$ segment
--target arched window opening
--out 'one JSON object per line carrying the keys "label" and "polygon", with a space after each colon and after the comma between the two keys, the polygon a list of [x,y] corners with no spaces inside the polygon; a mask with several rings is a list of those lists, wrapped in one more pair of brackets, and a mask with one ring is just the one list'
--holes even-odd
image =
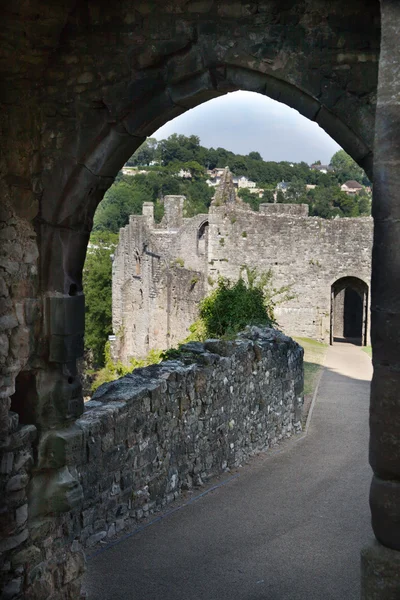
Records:
{"label": "arched window opening", "polygon": [[208,240],[208,234],[209,224],[206,220],[200,227],[197,233],[197,253],[199,256],[203,256],[207,254]]}
{"label": "arched window opening", "polygon": [[368,301],[368,287],[366,283],[355,277],[346,277],[338,280],[332,285],[331,292],[331,333],[330,337],[331,343],[336,342],[344,341],[361,345],[367,345],[367,323]]}

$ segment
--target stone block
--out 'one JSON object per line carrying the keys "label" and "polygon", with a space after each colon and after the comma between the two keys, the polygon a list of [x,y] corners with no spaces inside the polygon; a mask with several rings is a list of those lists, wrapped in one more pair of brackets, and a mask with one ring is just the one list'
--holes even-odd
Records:
{"label": "stone block", "polygon": [[33,463],[33,458],[32,451],[28,450],[21,450],[15,453],[15,457],[14,466],[15,471],[18,471],[23,468],[28,470],[32,467]]}
{"label": "stone block", "polygon": [[41,551],[36,545],[31,545],[18,552],[13,554],[12,559],[12,565],[15,567],[26,564],[33,565],[39,563],[41,560]]}
{"label": "stone block", "polygon": [[19,577],[20,578],[15,578],[5,584],[2,591],[1,600],[14,600],[19,597],[22,590],[23,578]]}
{"label": "stone block", "polygon": [[54,471],[39,473],[32,478],[30,496],[31,500],[30,505],[30,515],[32,518],[53,513],[61,513],[69,511],[80,506],[83,500],[83,490],[77,478],[77,473],[65,467]]}
{"label": "stone block", "polygon": [[101,531],[92,535],[87,539],[86,544],[87,547],[92,547],[102,540],[107,536],[107,532],[105,531]]}
{"label": "stone block", "polygon": [[24,504],[16,509],[16,523],[18,527],[20,527],[24,525],[27,521],[28,517],[28,504]]}
{"label": "stone block", "polygon": [[0,468],[0,474],[7,475],[11,473],[13,467],[14,459],[14,453],[12,452],[4,452],[2,455],[1,459]]}
{"label": "stone block", "polygon": [[29,533],[28,529],[25,529],[17,535],[13,535],[0,540],[0,552],[5,552],[12,549],[16,548],[20,545],[27,540]]}
{"label": "stone block", "polygon": [[24,474],[19,474],[14,476],[9,479],[6,485],[6,491],[8,492],[12,492],[20,490],[25,488],[29,481],[29,477],[27,473],[22,473]]}
{"label": "stone block", "polygon": [[37,431],[36,427],[33,425],[25,425],[10,435],[8,443],[8,448],[11,450],[18,449],[31,444],[36,439]]}
{"label": "stone block", "polygon": [[65,585],[75,580],[82,575],[85,569],[85,554],[81,551],[79,552],[75,552],[72,554],[67,555],[67,559],[63,566],[63,584]]}
{"label": "stone block", "polygon": [[75,425],[66,428],[53,430],[46,434],[40,438],[38,464],[39,468],[48,469],[57,469],[69,465],[73,466],[82,464],[86,462],[86,452],[84,442],[84,435],[82,429]]}
{"label": "stone block", "polygon": [[0,316],[0,331],[10,330],[18,326],[18,320],[15,315],[10,313],[11,314],[7,314]]}
{"label": "stone block", "polygon": [[30,332],[28,328],[22,326],[18,326],[12,333],[10,340],[10,349],[13,357],[19,359],[24,364],[29,356],[30,347],[29,346],[30,336]]}
{"label": "stone block", "polygon": [[9,294],[8,287],[3,277],[0,277],[0,297],[4,298],[8,297]]}
{"label": "stone block", "polygon": [[9,340],[8,336],[4,333],[0,333],[0,356],[5,357],[8,355],[9,347]]}
{"label": "stone block", "polygon": [[48,315],[48,323],[50,335],[70,336],[84,333],[85,300],[83,294],[72,296],[54,297],[48,297],[46,311]]}
{"label": "stone block", "polygon": [[173,84],[169,89],[172,100],[175,104],[189,108],[191,108],[201,103],[216,97],[221,94],[214,87],[209,71],[200,73],[186,80]]}
{"label": "stone block", "polygon": [[376,537],[382,544],[394,550],[400,551],[400,481],[383,480],[376,476],[374,476],[371,483],[370,502],[372,517],[372,526]]}
{"label": "stone block", "polygon": [[49,343],[49,362],[64,363],[72,362],[77,358],[84,356],[84,342],[83,333],[65,336],[57,335],[51,335]]}
{"label": "stone block", "polygon": [[400,597],[400,552],[386,548],[374,540],[370,545],[363,549],[361,553],[361,600],[398,600]]}

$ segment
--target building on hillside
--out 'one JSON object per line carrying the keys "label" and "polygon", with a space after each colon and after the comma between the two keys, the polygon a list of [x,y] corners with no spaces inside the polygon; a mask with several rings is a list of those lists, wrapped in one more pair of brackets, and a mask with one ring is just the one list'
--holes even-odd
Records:
{"label": "building on hillside", "polygon": [[288,334],[313,338],[327,342],[335,338],[354,338],[365,344],[368,340],[368,316],[373,222],[371,218],[345,218],[330,220],[308,216],[308,205],[282,204],[261,204],[259,212],[254,212],[237,195],[230,172],[225,169],[208,213],[189,218],[183,216],[184,196],[164,196],[165,213],[161,224],[154,223],[153,203],[144,203],[142,215],[132,215],[128,225],[122,229],[113,264],[113,331],[116,338],[111,344],[114,357],[126,362],[132,356],[145,356],[150,349],[174,346],[188,335],[188,326],[197,319],[199,302],[214,285],[220,275],[233,280],[238,278],[243,265],[256,266],[259,271],[272,270],[274,288],[290,285],[292,298],[276,308],[276,318],[281,328]]}
{"label": "building on hillside", "polygon": [[150,171],[143,169],[141,169],[137,167],[123,166],[122,171],[123,175],[135,176],[139,174],[143,174],[147,175]]}
{"label": "building on hillside", "polygon": [[280,191],[284,194],[285,194],[291,185],[291,182],[280,181],[276,186],[276,190],[277,192]]}
{"label": "building on hillside", "polygon": [[355,195],[361,192],[364,188],[360,183],[354,180],[350,180],[348,181],[347,181],[341,185],[341,191],[342,191],[350,195]]}
{"label": "building on hillside", "polygon": [[233,177],[232,179],[234,186],[238,188],[239,189],[247,189],[256,188],[256,184],[255,182],[250,180],[245,176],[242,176],[238,177]]}
{"label": "building on hillside", "polygon": [[182,167],[177,174],[179,178],[180,177],[186,179],[191,179],[192,177],[192,175],[190,171],[186,169],[182,169]]}
{"label": "building on hillside", "polygon": [[320,172],[326,174],[330,172],[334,172],[334,168],[329,165],[312,164],[310,167],[311,170],[315,170]]}

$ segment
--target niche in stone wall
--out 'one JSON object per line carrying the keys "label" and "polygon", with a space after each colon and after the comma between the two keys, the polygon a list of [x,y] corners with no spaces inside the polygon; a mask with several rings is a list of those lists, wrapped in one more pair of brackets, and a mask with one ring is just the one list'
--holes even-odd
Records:
{"label": "niche in stone wall", "polygon": [[197,235],[197,253],[199,256],[203,256],[207,254],[208,246],[208,239],[209,221],[204,221],[198,230]]}
{"label": "niche in stone wall", "polygon": [[366,345],[367,341],[367,320],[368,298],[368,287],[366,283],[355,277],[346,277],[338,280],[332,285],[331,292],[331,344],[335,341],[345,341],[362,345]]}
{"label": "niche in stone wall", "polygon": [[10,410],[18,414],[20,424],[32,424],[36,423],[36,411],[38,404],[38,397],[36,387],[36,379],[34,371],[22,371],[17,375],[15,383],[15,392],[11,397],[11,406]]}

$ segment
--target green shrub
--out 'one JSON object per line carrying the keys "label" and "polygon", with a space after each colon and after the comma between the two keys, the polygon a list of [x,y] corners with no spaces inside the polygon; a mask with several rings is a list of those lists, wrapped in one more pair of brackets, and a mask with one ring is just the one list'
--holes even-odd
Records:
{"label": "green shrub", "polygon": [[129,365],[125,365],[121,361],[113,362],[111,356],[110,342],[106,342],[104,350],[105,360],[105,366],[97,372],[92,388],[93,393],[101,384],[113,381],[124,376],[131,372],[135,369],[147,366],[161,362],[163,353],[159,350],[150,350],[145,359],[139,359],[131,358]]}
{"label": "green shrub", "polygon": [[200,318],[204,325],[205,337],[230,337],[235,335],[247,325],[256,324],[271,326],[277,325],[274,315],[274,308],[279,302],[286,301],[293,297],[289,295],[289,285],[276,290],[272,285],[272,270],[262,273],[258,273],[257,269],[244,266],[241,270],[238,282],[232,283],[227,279],[222,277],[218,279],[217,287],[200,304]]}
{"label": "green shrub", "polygon": [[185,263],[183,258],[179,257],[177,257],[173,262],[172,264],[173,266],[177,266],[184,267],[184,265]]}

